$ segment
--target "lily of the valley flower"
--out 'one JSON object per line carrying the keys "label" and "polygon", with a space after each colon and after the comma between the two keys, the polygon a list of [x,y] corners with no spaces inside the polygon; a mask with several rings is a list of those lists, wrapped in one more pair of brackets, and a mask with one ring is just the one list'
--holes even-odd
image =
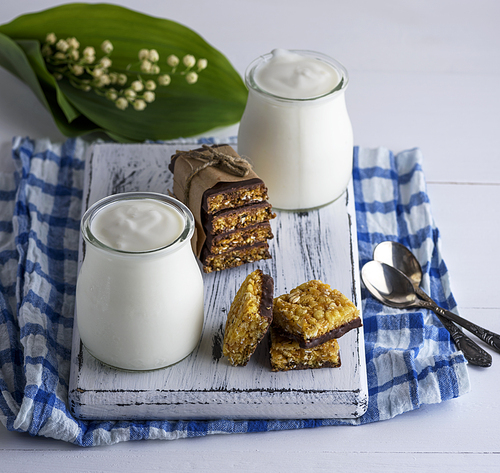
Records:
{"label": "lily of the valley flower", "polygon": [[198,75],[196,72],[192,71],[186,74],[186,80],[188,84],[192,84],[196,83],[198,79]]}
{"label": "lily of the valley flower", "polygon": [[207,59],[202,58],[198,60],[197,63],[198,72],[207,68],[208,64],[208,63]]}
{"label": "lily of the valley flower", "polygon": [[[155,102],[157,86],[167,86],[171,84],[172,75],[184,75],[187,84],[195,84],[198,80],[198,73],[208,66],[207,60],[202,58],[197,60],[192,54],[185,54],[181,60],[186,69],[179,72],[175,71],[181,61],[174,53],[168,56],[166,62],[171,69],[169,73],[161,73],[160,56],[157,50],[144,48],[139,51],[137,56],[139,61],[135,66],[129,65],[125,71],[111,71],[113,63],[109,56],[114,50],[113,44],[108,40],[103,41],[100,48],[105,55],[97,60],[95,47],[86,46],[80,54],[80,42],[74,37],[59,40],[54,33],[48,33],[41,50],[49,70],[57,80],[67,79],[75,87],[86,92],[93,91],[113,102],[118,109],[123,110],[127,109],[130,103],[136,111],[144,111],[148,105]],[[143,78],[142,74],[147,75],[147,80]],[[191,70],[196,66],[197,70]]]}
{"label": "lily of the valley flower", "polygon": [[193,55],[188,54],[183,57],[183,63],[187,68],[191,68],[196,64],[196,60]]}
{"label": "lily of the valley flower", "polygon": [[101,45],[101,49],[103,50],[105,54],[109,55],[113,51],[113,47],[112,43],[108,40],[105,40]]}

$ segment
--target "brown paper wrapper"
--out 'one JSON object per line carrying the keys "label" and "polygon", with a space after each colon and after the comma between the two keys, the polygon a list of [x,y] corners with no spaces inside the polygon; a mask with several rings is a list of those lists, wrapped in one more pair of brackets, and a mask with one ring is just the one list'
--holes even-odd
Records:
{"label": "brown paper wrapper", "polygon": [[[185,193],[186,181],[193,171],[202,165],[204,162],[194,158],[187,157],[189,152],[177,152],[172,158],[174,178],[173,192],[177,199],[183,202],[189,207],[195,218],[196,229],[196,233],[192,240],[192,244],[195,255],[199,258],[206,238],[205,232],[202,223],[201,214],[204,192],[221,182],[242,182],[259,177],[251,168],[246,176],[242,177],[234,175],[219,167],[215,166],[209,166],[199,172],[192,178],[189,191],[188,202],[185,202]],[[213,148],[222,153],[238,158],[240,157],[232,147],[228,145],[214,145]],[[209,157],[210,151],[202,148],[195,150]]]}

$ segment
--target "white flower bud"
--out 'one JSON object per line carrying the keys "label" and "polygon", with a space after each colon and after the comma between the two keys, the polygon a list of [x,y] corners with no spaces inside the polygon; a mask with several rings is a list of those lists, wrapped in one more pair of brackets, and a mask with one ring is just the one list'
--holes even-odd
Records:
{"label": "white flower bud", "polygon": [[158,81],[159,85],[164,86],[168,86],[171,82],[171,77],[167,74],[165,74],[158,77]]}
{"label": "white flower bud", "polygon": [[120,109],[121,110],[125,110],[128,106],[128,102],[125,98],[121,97],[117,99],[115,103],[116,107]]}
{"label": "white flower bud", "polygon": [[59,51],[65,52],[69,49],[69,45],[68,44],[65,40],[62,39],[57,42],[56,47]]}
{"label": "white flower bud", "polygon": [[167,64],[172,67],[176,67],[179,63],[179,58],[176,56],[172,54],[173,55],[169,55],[167,59]]}
{"label": "white flower bud", "polygon": [[202,58],[197,61],[197,65],[198,71],[204,70],[207,67],[208,63],[207,59]]}
{"label": "white flower bud", "polygon": [[111,68],[112,63],[111,59],[108,58],[108,57],[104,57],[100,59],[100,63],[103,68],[108,69],[110,66]]}
{"label": "white flower bud", "polygon": [[152,68],[152,63],[146,59],[142,61],[140,68],[142,72],[146,73],[150,73]]}
{"label": "white flower bud", "polygon": [[66,41],[70,48],[77,49],[80,47],[80,43],[78,41],[75,37],[69,37],[71,38],[67,38]]}
{"label": "white flower bud", "polygon": [[89,64],[93,63],[95,59],[95,49],[92,47],[86,47],[83,51],[83,57],[85,62]]}
{"label": "white flower bud", "polygon": [[155,100],[155,93],[151,91],[146,91],[145,93],[144,91],[143,97],[146,102],[151,103]]}
{"label": "white flower bud", "polygon": [[72,66],[71,65],[71,70],[74,75],[77,76],[82,75],[84,72],[84,68],[80,65],[76,64]]}
{"label": "white flower bud", "polygon": [[131,87],[135,92],[139,92],[143,90],[144,88],[144,86],[142,82],[138,80],[131,82]]}
{"label": "white flower bud", "polygon": [[110,83],[112,84],[116,84],[118,81],[118,74],[115,72],[111,72],[109,75],[110,79]]}
{"label": "white flower bud", "polygon": [[140,61],[146,60],[149,59],[149,51],[146,49],[141,49],[138,54],[138,57]]}
{"label": "white flower bud", "polygon": [[70,53],[71,59],[74,59],[72,60],[77,61],[79,58],[79,51],[76,49],[72,49]]}
{"label": "white flower bud", "polygon": [[135,110],[140,111],[144,110],[146,107],[147,106],[145,101],[140,99],[137,99],[133,104]]}
{"label": "white flower bud", "polygon": [[60,80],[62,80],[63,76],[62,74],[58,73],[54,73],[54,78],[59,81]]}
{"label": "white flower bud", "polygon": [[160,72],[160,68],[157,64],[153,64],[150,72],[152,74],[159,74]]}
{"label": "white flower bud", "polygon": [[97,85],[98,87],[102,87],[106,86],[110,84],[110,80],[109,75],[105,74],[98,78]]}
{"label": "white flower bud", "polygon": [[114,89],[110,89],[106,91],[106,98],[108,98],[110,100],[114,101],[116,100],[118,96],[116,90]]}
{"label": "white flower bud", "polygon": [[196,83],[198,79],[198,75],[196,72],[192,71],[187,74],[186,75],[186,80],[188,84],[192,84]]}
{"label": "white flower bud", "polygon": [[159,59],[159,53],[154,49],[150,49],[148,57],[149,61],[153,62],[153,63],[158,61]]}
{"label": "white flower bud", "polygon": [[136,93],[134,90],[129,88],[130,89],[126,89],[124,93],[126,98],[130,100],[131,100],[135,99],[137,94]]}
{"label": "white flower bud", "polygon": [[195,57],[193,55],[187,54],[189,55],[185,55],[183,59],[183,64],[188,68],[189,68],[193,67],[196,63]]}
{"label": "white flower bud", "polygon": [[105,40],[101,45],[101,47],[102,51],[106,54],[110,54],[113,50],[113,45],[109,40]]}
{"label": "white flower bud", "polygon": [[54,45],[56,43],[57,39],[56,35],[54,33],[50,33],[48,34],[47,34],[45,42],[50,45]]}
{"label": "white flower bud", "polygon": [[59,51],[54,54],[54,57],[55,59],[63,61],[66,60],[66,56],[63,52]]}
{"label": "white flower bud", "polygon": [[126,84],[128,79],[127,80],[127,76],[124,74],[122,73],[118,75],[117,80],[118,85],[122,86]]}
{"label": "white flower bud", "polygon": [[82,87],[82,89],[84,92],[88,92],[92,90],[92,87],[90,85],[86,85]]}
{"label": "white flower bud", "polygon": [[99,67],[96,67],[92,72],[92,74],[94,78],[98,78],[102,76],[104,72],[103,68]]}
{"label": "white flower bud", "polygon": [[151,80],[147,80],[149,81],[146,81],[145,86],[146,90],[153,91],[155,90],[157,86],[155,81]]}

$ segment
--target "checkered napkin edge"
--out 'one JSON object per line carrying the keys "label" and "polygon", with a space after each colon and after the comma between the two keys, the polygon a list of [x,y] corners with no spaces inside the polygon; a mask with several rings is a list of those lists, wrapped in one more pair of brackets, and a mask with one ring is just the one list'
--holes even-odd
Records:
{"label": "checkered napkin edge", "polygon": [[[17,168],[16,174],[0,174],[0,420],[10,430],[58,439],[84,446],[91,446],[143,439],[172,439],[221,434],[282,430],[346,424],[358,425],[388,419],[426,404],[438,403],[463,395],[470,390],[468,373],[463,355],[456,350],[447,332],[433,314],[426,311],[400,311],[383,306],[362,290],[369,400],[367,413],[359,419],[162,421],[85,422],[73,418],[67,406],[74,303],[77,271],[78,245],[86,143],[78,138],[60,144],[26,138],[14,138],[13,155]],[[447,269],[441,257],[439,233],[432,218],[422,167],[422,157],[418,148],[395,155],[385,148],[369,149],[355,147],[353,179],[355,194],[360,266],[371,259],[373,248],[378,242],[389,239],[404,243],[417,254],[424,271],[423,287],[444,307],[455,310],[456,304],[451,293]],[[211,138],[184,143],[213,143]]]}

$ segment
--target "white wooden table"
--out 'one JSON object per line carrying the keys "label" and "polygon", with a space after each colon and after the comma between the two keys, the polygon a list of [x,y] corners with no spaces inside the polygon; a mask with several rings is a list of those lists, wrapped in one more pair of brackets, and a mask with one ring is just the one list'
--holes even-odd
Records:
{"label": "white wooden table", "polygon": [[[442,234],[443,255],[451,273],[452,287],[462,315],[500,333],[500,308],[497,270],[500,260],[496,247],[500,230],[500,88],[500,3],[496,0],[354,1],[350,2],[281,0],[262,2],[255,0],[192,0],[188,2],[138,1],[130,0],[117,3],[155,15],[175,20],[192,27],[229,58],[240,74],[255,57],[276,47],[321,50],[344,63],[352,78],[346,96],[355,134],[355,143],[362,146],[385,146],[395,151],[420,146],[434,215]],[[289,471],[397,471],[499,471],[500,445],[498,394],[500,386],[500,354],[493,353],[493,366],[487,370],[470,368],[472,392],[458,399],[424,408],[384,422],[362,426],[209,437],[168,442],[156,441],[134,442],[86,450],[57,441],[9,432],[0,424],[0,472],[104,471],[131,472],[142,471]],[[14,134],[63,140],[49,116],[27,88],[5,71],[0,69],[0,165],[9,170],[10,142]],[[5,23],[20,14],[63,3],[55,0],[21,0],[1,3],[0,22]],[[235,134],[236,126],[219,134]]]}

